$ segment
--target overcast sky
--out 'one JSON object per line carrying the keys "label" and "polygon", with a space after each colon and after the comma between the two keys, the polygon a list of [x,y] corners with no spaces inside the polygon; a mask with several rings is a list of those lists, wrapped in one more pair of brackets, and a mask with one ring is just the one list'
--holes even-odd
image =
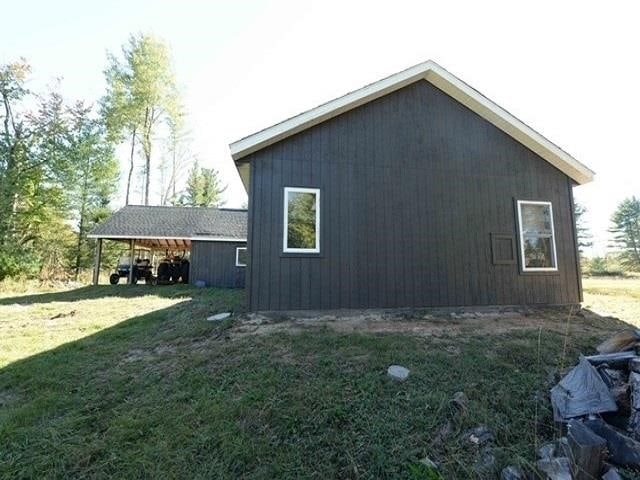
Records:
{"label": "overcast sky", "polygon": [[54,77],[63,76],[63,93],[71,99],[97,100],[104,93],[103,73],[107,51],[118,52],[131,32],[151,32],[170,44],[193,135],[193,148],[204,166],[217,168],[228,185],[226,206],[239,206],[247,200],[227,147],[230,142],[371,82],[431,58],[596,171],[595,182],[575,189],[576,198],[588,207],[588,219],[596,239],[595,251],[601,253],[607,245],[609,219],[618,202],[627,196],[640,195],[637,113],[640,107],[640,31],[638,2],[535,1],[528,7],[517,1],[430,2],[268,1],[106,1],[77,0],[37,1],[24,0],[3,6],[4,23],[0,33],[0,63],[24,57],[34,66],[34,85],[44,85]]}

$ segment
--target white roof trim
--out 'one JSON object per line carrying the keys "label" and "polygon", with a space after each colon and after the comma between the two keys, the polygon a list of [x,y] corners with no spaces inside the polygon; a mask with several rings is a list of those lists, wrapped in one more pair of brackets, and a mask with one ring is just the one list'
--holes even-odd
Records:
{"label": "white roof trim", "polygon": [[123,239],[146,240],[179,240],[202,241],[225,242],[246,242],[247,238],[218,237],[214,236],[192,236],[183,237],[165,236],[131,235],[113,235],[101,234],[97,235],[93,234],[89,234],[86,238],[99,239],[97,238],[108,239]]}
{"label": "white roof trim", "polygon": [[237,162],[246,156],[279,141],[352,109],[376,99],[421,79],[428,81],[539,155],[579,184],[587,183],[593,180],[594,172],[557,146],[493,102],[434,62],[427,61],[364,87],[239,140],[230,144],[232,158]]}

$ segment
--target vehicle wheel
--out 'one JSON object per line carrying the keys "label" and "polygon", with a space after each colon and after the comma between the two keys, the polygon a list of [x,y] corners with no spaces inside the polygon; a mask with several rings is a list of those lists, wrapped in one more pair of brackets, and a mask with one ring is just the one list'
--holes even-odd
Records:
{"label": "vehicle wheel", "polygon": [[115,274],[111,274],[109,278],[109,281],[111,285],[115,285],[119,283],[119,280],[120,278],[118,274],[114,273]]}

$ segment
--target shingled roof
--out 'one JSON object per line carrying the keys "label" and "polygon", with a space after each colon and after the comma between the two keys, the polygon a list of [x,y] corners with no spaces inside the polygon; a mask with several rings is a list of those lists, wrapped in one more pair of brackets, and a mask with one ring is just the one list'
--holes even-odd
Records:
{"label": "shingled roof", "polygon": [[150,206],[131,206],[126,206],[114,213],[110,219],[96,228],[88,237],[93,238],[118,239],[133,239],[143,243],[156,244],[145,240],[183,240],[182,244],[189,244],[191,240],[218,241],[246,241],[247,233],[247,211],[234,209],[186,207]]}

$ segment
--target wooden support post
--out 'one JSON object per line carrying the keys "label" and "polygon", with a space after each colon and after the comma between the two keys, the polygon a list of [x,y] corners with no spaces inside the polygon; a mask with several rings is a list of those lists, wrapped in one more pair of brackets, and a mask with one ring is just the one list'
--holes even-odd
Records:
{"label": "wooden support post", "polygon": [[128,281],[129,285],[133,285],[133,281],[134,259],[134,248],[135,246],[134,239],[130,239],[130,261],[129,270]]}
{"label": "wooden support post", "polygon": [[628,423],[628,427],[631,431],[633,437],[636,441],[640,439],[640,374],[635,371],[631,371],[629,375],[630,396],[631,402],[630,408],[631,412]]}
{"label": "wooden support post", "polygon": [[568,433],[567,437],[571,456],[571,463],[574,480],[587,480],[599,478],[607,445],[606,440],[597,435],[582,422],[575,420],[571,420],[568,424]]}
{"label": "wooden support post", "polygon": [[640,468],[640,442],[637,441],[621,433],[617,430],[598,418],[598,419],[585,421],[585,425],[597,435],[605,439],[607,443],[608,457],[611,462],[622,467],[628,467],[632,469],[636,469]]}
{"label": "wooden support post", "polygon": [[102,238],[97,238],[96,249],[94,262],[93,279],[93,285],[98,285],[99,281],[100,270],[102,250]]}

